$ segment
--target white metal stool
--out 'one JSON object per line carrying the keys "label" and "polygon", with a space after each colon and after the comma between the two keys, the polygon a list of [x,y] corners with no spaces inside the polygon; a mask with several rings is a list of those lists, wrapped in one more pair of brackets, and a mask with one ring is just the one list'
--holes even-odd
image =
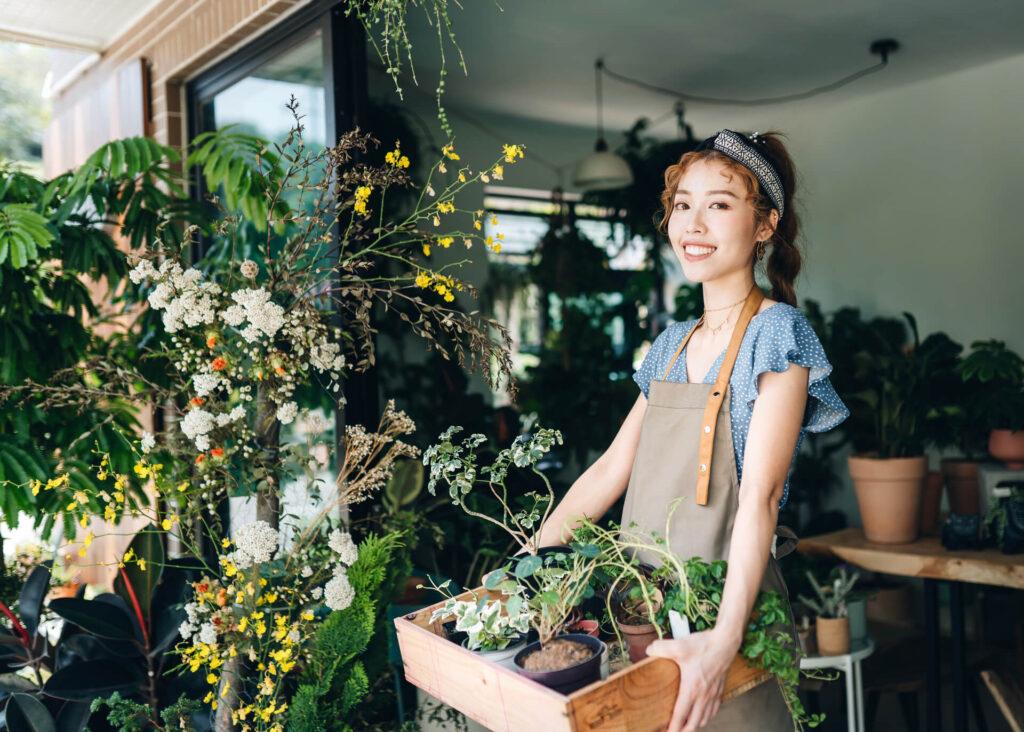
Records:
{"label": "white metal stool", "polygon": [[864,715],[863,686],[861,674],[861,662],[875,651],[874,641],[868,638],[852,644],[850,653],[834,656],[822,656],[814,655],[801,658],[800,668],[804,670],[833,668],[845,673],[846,689],[846,701],[848,721],[848,732],[864,732]]}

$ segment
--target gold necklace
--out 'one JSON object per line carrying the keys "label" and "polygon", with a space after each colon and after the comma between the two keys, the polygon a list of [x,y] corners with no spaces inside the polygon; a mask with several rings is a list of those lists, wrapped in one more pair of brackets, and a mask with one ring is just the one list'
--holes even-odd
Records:
{"label": "gold necklace", "polygon": [[[700,319],[701,323],[706,326],[712,337],[718,334],[732,318],[732,311],[738,305],[744,302],[749,296],[756,284],[755,283],[743,298],[728,306],[710,309],[706,307]],[[717,326],[712,327],[707,321],[706,316],[708,312],[717,312],[724,310],[729,310],[724,321]]]}

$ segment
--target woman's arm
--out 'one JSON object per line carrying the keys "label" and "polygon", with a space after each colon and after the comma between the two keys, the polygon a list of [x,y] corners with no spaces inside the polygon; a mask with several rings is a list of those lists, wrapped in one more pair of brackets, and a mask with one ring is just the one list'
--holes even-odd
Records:
{"label": "woman's arm", "polygon": [[647,403],[646,397],[641,393],[623,422],[611,445],[573,484],[570,489],[545,522],[539,537],[539,546],[564,545],[582,515],[596,521],[617,501],[627,487],[639,439],[641,426]]}
{"label": "woman's arm", "polygon": [[766,372],[759,377],[759,394],[756,400],[746,442],[738,508],[731,537],[727,575],[717,622],[713,629],[682,639],[657,641],[649,647],[648,654],[674,658],[681,666],[680,690],[668,729],[672,732],[682,729],[693,730],[708,723],[718,711],[727,671],[743,640],[744,630],[756,599],[767,564],[778,515],[778,509],[806,406],[809,368],[791,364],[784,373]]}

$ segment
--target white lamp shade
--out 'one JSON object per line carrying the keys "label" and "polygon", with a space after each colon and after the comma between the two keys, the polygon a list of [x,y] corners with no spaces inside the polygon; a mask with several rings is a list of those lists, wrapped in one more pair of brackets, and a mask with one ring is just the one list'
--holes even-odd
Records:
{"label": "white lamp shade", "polygon": [[594,151],[577,164],[574,175],[574,182],[575,186],[585,191],[609,190],[625,187],[633,183],[632,172],[627,162],[619,155],[606,151]]}

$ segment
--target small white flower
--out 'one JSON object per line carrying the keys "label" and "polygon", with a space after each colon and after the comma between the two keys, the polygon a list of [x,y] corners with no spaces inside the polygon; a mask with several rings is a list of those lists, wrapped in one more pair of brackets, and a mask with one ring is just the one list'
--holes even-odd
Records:
{"label": "small white flower", "polygon": [[155,438],[149,431],[143,431],[141,438],[141,449],[143,453],[148,453],[155,445]]}
{"label": "small white flower", "polygon": [[287,636],[289,640],[293,643],[297,643],[301,640],[301,635],[297,629],[293,629],[289,631]]}
{"label": "small white flower", "polygon": [[352,566],[358,557],[358,549],[350,534],[339,529],[335,529],[331,534],[328,542],[331,549],[335,551],[339,556],[340,561],[347,566]]}
{"label": "small white flower", "polygon": [[354,598],[355,594],[347,576],[347,572],[342,568],[338,568],[334,576],[324,587],[324,601],[327,606],[333,610],[342,610],[350,606]]}
{"label": "small white flower", "polygon": [[186,620],[181,623],[179,627],[179,634],[185,639],[189,639],[194,632],[194,626],[190,622]]}
{"label": "small white flower", "polygon": [[323,593],[323,588],[319,587],[315,587],[311,592],[313,598],[318,600],[322,597]]}
{"label": "small white flower", "polygon": [[302,567],[300,571],[301,577],[306,578],[312,576],[313,572],[312,568],[307,565]]}
{"label": "small white flower", "polygon": [[299,409],[295,402],[288,402],[278,407],[276,414],[277,419],[283,424],[290,424],[295,418]]}
{"label": "small white flower", "polygon": [[185,415],[180,424],[181,429],[186,436],[193,441],[198,450],[203,451],[209,449],[209,440],[208,435],[215,427],[214,415],[200,408],[193,408]]}

